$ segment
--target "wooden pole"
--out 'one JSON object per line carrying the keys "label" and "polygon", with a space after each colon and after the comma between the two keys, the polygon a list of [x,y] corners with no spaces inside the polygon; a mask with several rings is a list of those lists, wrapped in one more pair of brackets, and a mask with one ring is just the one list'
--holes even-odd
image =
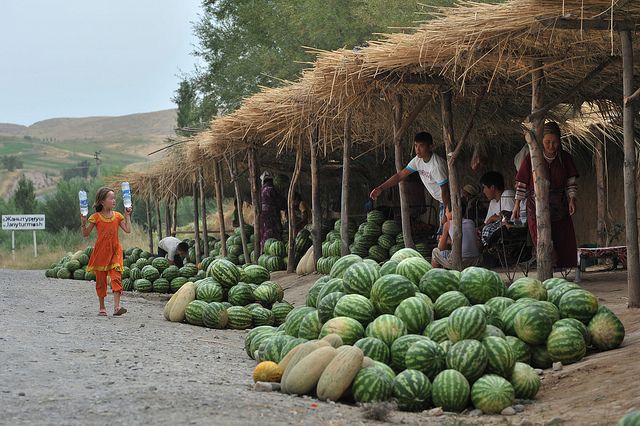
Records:
{"label": "wooden pole", "polygon": [[171,235],[175,237],[177,234],[177,204],[178,200],[177,196],[173,196],[172,198],[171,209]]}
{"label": "wooden pole", "polygon": [[153,254],[156,250],[155,249],[153,238],[152,220],[151,215],[151,203],[150,199],[145,200],[146,210],[146,216],[148,233],[149,245],[149,252]]}
{"label": "wooden pole", "polygon": [[344,126],[343,155],[342,187],[341,198],[341,227],[340,231],[341,239],[341,257],[350,254],[349,245],[349,237],[348,233],[349,217],[349,187],[350,173],[351,151],[352,138],[351,127],[351,114],[347,113]]}
{"label": "wooden pole", "polygon": [[221,248],[220,252],[222,256],[227,256],[226,235],[224,218],[223,205],[223,196],[224,198],[222,183],[221,181],[222,177],[221,168],[219,162],[216,161],[214,165],[214,182],[216,197],[217,210],[219,225]]}
{"label": "wooden pole", "polygon": [[158,241],[162,240],[163,239],[163,235],[162,226],[160,200],[156,199],[155,205],[156,205],[157,226],[158,237]]}
{"label": "wooden pole", "polygon": [[455,150],[455,143],[453,119],[452,104],[452,96],[450,88],[444,88],[440,90],[441,102],[441,110],[443,125],[443,137],[448,161],[449,183],[453,224],[453,237],[451,255],[451,260],[453,267],[457,270],[462,270],[462,224],[461,203],[457,171],[456,163],[453,154]]}
{"label": "wooden pole", "polygon": [[199,169],[198,174],[198,178],[199,194],[202,214],[201,215],[203,239],[203,257],[208,257],[209,255],[208,233],[207,222],[207,212],[205,191],[204,184],[204,180],[201,169]]}
{"label": "wooden pole", "polygon": [[[633,103],[627,103],[624,108],[623,126],[624,134],[624,169],[625,221],[626,234],[627,256],[628,302],[628,308],[640,308],[640,265],[638,241],[638,229],[636,199],[636,151],[634,137],[634,122],[635,108]],[[623,95],[627,97],[633,93],[633,71],[634,73],[632,35],[631,31],[622,31],[620,35],[622,44],[623,60]]]}
{"label": "wooden pole", "polygon": [[257,263],[257,259],[261,255],[260,238],[260,192],[258,184],[258,164],[255,151],[255,146],[250,146],[248,154],[249,180],[251,191],[251,196],[254,218],[254,254],[255,258],[249,260],[252,263]]}
{"label": "wooden pole", "polygon": [[291,273],[295,272],[296,265],[295,262],[295,238],[296,234],[295,223],[295,211],[294,200],[295,190],[301,169],[303,153],[301,142],[299,141],[296,147],[296,155],[293,174],[290,183],[288,194],[288,240],[288,255],[287,272]]}
{"label": "wooden pole", "polygon": [[321,247],[322,243],[321,238],[321,224],[320,201],[318,183],[318,171],[319,167],[318,158],[319,128],[317,124],[309,140],[310,148],[311,187],[312,217],[313,224],[312,233],[313,244],[314,266],[315,271],[318,259],[322,256]]}
{"label": "wooden pole", "polygon": [[202,254],[200,243],[201,239],[199,229],[199,208],[198,193],[197,174],[194,174],[193,179],[192,185],[193,205],[193,217],[194,229],[195,251],[195,262],[196,264],[200,263],[201,259],[201,252]]}
{"label": "wooden pole", "polygon": [[600,248],[606,246],[607,237],[606,220],[606,211],[605,168],[604,147],[606,135],[603,133],[602,138],[597,140],[594,152],[594,156],[596,179],[597,217],[597,226],[596,230],[597,236],[597,243]]}
{"label": "wooden pole", "polygon": [[170,236],[171,234],[171,229],[172,227],[171,222],[170,205],[170,201],[167,199],[165,202],[164,217],[165,215],[165,232],[166,236]]}
{"label": "wooden pole", "polygon": [[234,156],[231,160],[227,160],[229,167],[230,175],[234,185],[237,207],[239,224],[243,253],[245,259],[245,263],[250,263],[250,255],[248,249],[248,245],[247,237],[244,225],[244,218],[242,210],[243,203],[242,201],[240,187],[238,179],[237,170],[237,158]]}
{"label": "wooden pole", "polygon": [[[542,142],[544,131],[544,115],[537,115],[532,122],[534,129],[525,136],[529,145],[534,179],[535,202],[536,206],[537,240],[537,279],[543,281],[553,276],[553,246],[549,206],[549,192],[550,184],[547,167],[543,154]],[[540,60],[534,60],[532,78],[532,112],[536,111],[542,107],[544,99],[544,72]]]}
{"label": "wooden pole", "polygon": [[[403,100],[402,95],[397,94],[395,98],[394,107],[394,153],[396,172],[399,172],[404,169],[405,165],[403,161],[401,144],[404,132],[402,131],[403,127],[402,121],[403,111]],[[401,213],[402,228],[404,243],[405,247],[411,248],[415,248],[411,231],[410,212],[408,202],[408,193],[406,183],[401,181],[399,184],[399,190]]]}

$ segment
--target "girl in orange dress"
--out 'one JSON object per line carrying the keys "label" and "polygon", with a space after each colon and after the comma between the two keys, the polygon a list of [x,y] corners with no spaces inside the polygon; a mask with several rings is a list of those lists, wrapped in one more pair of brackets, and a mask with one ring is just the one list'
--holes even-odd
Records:
{"label": "girl in orange dress", "polygon": [[[97,239],[86,269],[95,273],[96,277],[96,291],[99,301],[99,316],[107,316],[105,301],[107,293],[107,275],[111,280],[111,285],[114,296],[114,316],[125,314],[126,309],[120,306],[120,299],[122,288],[123,251],[119,241],[118,228],[122,228],[123,232],[130,233],[131,229],[130,217],[132,208],[125,208],[125,216],[114,210],[116,206],[116,199],[114,191],[107,187],[102,187],[97,192],[94,207],[96,213],[92,214],[88,219],[81,215],[81,227],[83,236],[88,237],[95,226],[97,230]],[[88,220],[89,225],[85,226]]]}

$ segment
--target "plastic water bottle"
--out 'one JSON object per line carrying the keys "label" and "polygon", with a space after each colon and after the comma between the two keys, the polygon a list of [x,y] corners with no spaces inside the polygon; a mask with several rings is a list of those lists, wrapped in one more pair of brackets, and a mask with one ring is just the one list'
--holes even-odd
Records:
{"label": "plastic water bottle", "polygon": [[86,217],[88,214],[88,200],[87,195],[85,191],[81,190],[80,192],[79,190],[79,201],[81,214]]}
{"label": "plastic water bottle", "polygon": [[132,204],[132,201],[130,187],[128,182],[122,182],[121,188],[122,188],[123,203],[125,208],[131,208]]}

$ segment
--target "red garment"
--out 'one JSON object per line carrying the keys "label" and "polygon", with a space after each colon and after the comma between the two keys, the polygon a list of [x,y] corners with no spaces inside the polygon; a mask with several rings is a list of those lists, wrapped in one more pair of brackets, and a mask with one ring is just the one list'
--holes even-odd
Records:
{"label": "red garment", "polygon": [[97,232],[97,239],[86,269],[88,271],[108,271],[112,269],[123,272],[123,252],[119,240],[119,228],[120,222],[124,220],[124,216],[120,213],[114,211],[110,218],[106,218],[100,213],[94,213],[87,220],[95,225]]}
{"label": "red garment", "polygon": [[[577,266],[577,246],[574,228],[571,216],[565,218],[551,222],[551,231],[556,260],[555,266],[565,268]],[[549,190],[556,193],[566,190],[568,178],[579,176],[572,157],[569,153],[560,150],[554,160],[550,162],[546,161],[550,184]],[[527,189],[527,221],[530,234],[535,247],[537,243],[537,232],[534,184],[530,153],[524,157],[515,179],[519,183],[526,185]],[[566,204],[567,200],[561,201],[556,197],[551,197],[550,202]]]}
{"label": "red garment", "polygon": [[107,276],[109,276],[111,283],[112,292],[117,293],[122,291],[122,272],[112,269],[108,271],[95,271],[96,277],[96,292],[98,297],[103,298],[107,297]]}

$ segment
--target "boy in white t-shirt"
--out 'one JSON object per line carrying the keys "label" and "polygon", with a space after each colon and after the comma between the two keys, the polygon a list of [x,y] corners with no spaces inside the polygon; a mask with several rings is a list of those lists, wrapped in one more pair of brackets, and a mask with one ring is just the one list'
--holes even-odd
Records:
{"label": "boy in white t-shirt", "polygon": [[417,171],[424,185],[433,198],[439,202],[440,206],[439,213],[440,229],[444,221],[444,210],[450,206],[450,198],[447,163],[444,159],[433,152],[433,140],[431,135],[426,132],[420,132],[415,135],[414,140],[415,144],[414,147],[416,155],[404,169],[394,175],[377,187],[372,190],[370,194],[371,199],[376,200],[383,191],[395,185]]}
{"label": "boy in white t-shirt", "polygon": [[490,200],[489,206],[485,220],[485,224],[493,223],[497,221],[502,220],[502,216],[501,212],[510,212],[513,210],[515,202],[515,193],[512,191],[505,191],[504,176],[498,172],[494,171],[486,172],[481,178],[480,181],[484,195]]}

